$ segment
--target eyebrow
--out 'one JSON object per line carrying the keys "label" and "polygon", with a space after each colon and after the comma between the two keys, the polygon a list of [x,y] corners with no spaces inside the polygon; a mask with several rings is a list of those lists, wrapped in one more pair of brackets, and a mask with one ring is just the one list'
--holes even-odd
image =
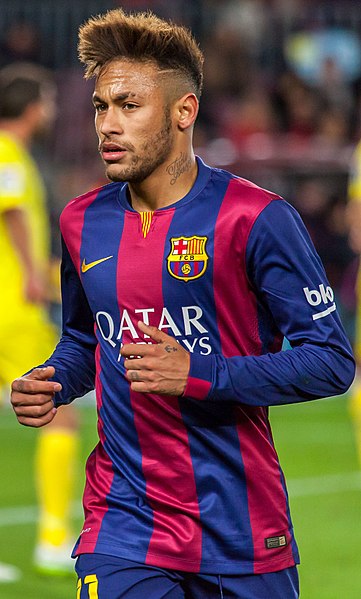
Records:
{"label": "eyebrow", "polygon": [[[127,92],[121,93],[116,95],[112,100],[117,101],[122,101],[130,97],[134,97],[137,95],[134,93],[129,91]],[[94,94],[92,98],[92,102],[94,103],[96,102],[103,103],[104,101],[101,97],[96,94]]]}

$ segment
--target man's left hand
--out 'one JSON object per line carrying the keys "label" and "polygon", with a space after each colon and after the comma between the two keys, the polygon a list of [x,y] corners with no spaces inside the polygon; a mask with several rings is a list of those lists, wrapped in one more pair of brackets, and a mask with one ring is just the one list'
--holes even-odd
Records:
{"label": "man's left hand", "polygon": [[149,344],[125,344],[120,353],[125,358],[124,365],[126,369],[126,375],[131,384],[131,390],[138,392],[177,396],[182,395],[186,386],[190,365],[190,354],[172,337],[152,326],[147,325],[140,321],[137,327],[155,343]]}

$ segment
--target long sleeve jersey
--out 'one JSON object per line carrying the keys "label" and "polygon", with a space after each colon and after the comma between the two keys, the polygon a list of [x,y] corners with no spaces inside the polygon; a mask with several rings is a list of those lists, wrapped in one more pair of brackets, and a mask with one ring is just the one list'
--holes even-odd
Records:
{"label": "long sleeve jersey", "polygon": [[[298,551],[294,537],[285,482],[273,442],[267,406],[312,400],[345,392],[353,380],[354,364],[351,349],[339,319],[334,296],[319,258],[297,212],[284,199],[226,171],[210,168],[198,159],[198,178],[189,193],[177,203],[151,213],[138,213],[130,207],[128,185],[114,182],[71,201],[64,210],[60,221],[63,238],[62,284],[63,288],[63,335],[48,363],[54,366],[63,390],[56,397],[56,404],[67,403],[96,387],[99,442],[88,459],[84,497],[85,523],[73,554],[97,552],[182,571],[225,574],[260,573],[280,570],[298,563]],[[185,393],[180,397],[138,393],[131,391],[120,352],[123,343],[152,343],[136,326],[139,319],[173,336],[190,353],[191,365]],[[293,349],[281,352],[283,337],[288,339]]]}

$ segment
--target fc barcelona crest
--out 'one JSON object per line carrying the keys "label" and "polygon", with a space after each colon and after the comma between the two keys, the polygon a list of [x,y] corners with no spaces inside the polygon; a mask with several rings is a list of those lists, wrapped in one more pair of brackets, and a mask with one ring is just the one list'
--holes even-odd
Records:
{"label": "fc barcelona crest", "polygon": [[191,237],[174,237],[170,239],[171,243],[171,249],[167,259],[168,270],[171,276],[175,278],[186,282],[201,277],[204,273],[207,266],[208,256],[206,252],[206,247],[207,237],[193,236]]}

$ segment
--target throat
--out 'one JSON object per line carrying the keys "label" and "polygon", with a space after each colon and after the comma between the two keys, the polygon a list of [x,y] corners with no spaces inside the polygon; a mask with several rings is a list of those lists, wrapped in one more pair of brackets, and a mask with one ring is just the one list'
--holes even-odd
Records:
{"label": "throat", "polygon": [[138,212],[149,211],[153,211],[171,206],[180,200],[188,194],[192,188],[197,178],[198,171],[198,167],[196,162],[181,160],[174,160],[161,170],[160,168],[145,180],[138,184],[133,181],[128,183],[128,192],[133,209]]}

